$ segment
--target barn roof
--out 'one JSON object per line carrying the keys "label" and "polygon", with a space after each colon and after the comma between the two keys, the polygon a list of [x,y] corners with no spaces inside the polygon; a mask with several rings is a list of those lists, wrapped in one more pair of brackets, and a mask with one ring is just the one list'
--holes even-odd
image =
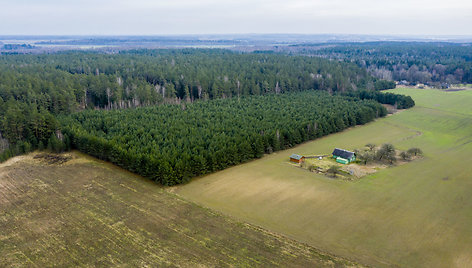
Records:
{"label": "barn roof", "polygon": [[343,158],[348,159],[355,155],[355,153],[350,151],[345,150],[343,149],[335,148],[332,154],[336,156],[338,156]]}
{"label": "barn roof", "polygon": [[297,154],[293,154],[289,157],[292,159],[294,159],[298,160],[302,159],[303,156]]}

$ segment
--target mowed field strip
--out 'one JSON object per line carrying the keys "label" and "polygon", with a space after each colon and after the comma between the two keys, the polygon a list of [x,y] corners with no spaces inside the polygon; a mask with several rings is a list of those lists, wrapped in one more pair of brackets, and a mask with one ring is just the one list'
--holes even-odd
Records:
{"label": "mowed field strip", "polygon": [[[406,89],[395,89],[391,92],[412,96],[416,103],[415,107],[362,126],[306,143],[289,150],[278,152],[260,159],[194,180],[185,185],[174,187],[169,190],[185,198],[248,222],[288,236],[334,254],[347,257],[368,265],[377,266],[440,267],[472,267],[472,90],[449,92],[435,90]],[[335,147],[350,149],[362,148],[366,143],[391,143],[401,150],[419,146],[424,152],[424,158],[404,165],[385,169],[354,182],[334,180],[293,166],[288,163],[288,157],[293,153],[312,155],[331,153]]]}
{"label": "mowed field strip", "polygon": [[358,266],[354,263],[320,253],[312,247],[247,224],[241,223],[184,200],[166,192],[152,181],[139,177],[107,163],[74,152],[63,156],[71,155],[72,159],[62,164],[52,164],[36,158],[34,154],[14,158],[0,165],[0,267],[153,267],[252,267],[257,266],[331,267]]}

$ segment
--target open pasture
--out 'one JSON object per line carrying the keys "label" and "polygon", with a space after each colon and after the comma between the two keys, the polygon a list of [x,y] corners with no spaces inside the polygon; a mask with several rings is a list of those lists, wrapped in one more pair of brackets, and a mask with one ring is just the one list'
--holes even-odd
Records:
{"label": "open pasture", "polygon": [[[285,151],[281,151],[263,158],[194,180],[185,185],[174,187],[171,191],[205,206],[307,243],[337,255],[344,256],[372,266],[443,267],[472,267],[472,163],[472,91],[443,92],[439,90],[395,89],[394,93],[411,95],[416,103],[415,107],[365,125],[315,140]],[[305,154],[328,154],[336,147],[348,149],[360,148],[368,143],[391,143],[401,150],[419,146],[424,152],[424,158],[403,165],[385,169],[354,182],[332,179],[297,168],[288,163],[288,158],[292,153]]]}
{"label": "open pasture", "polygon": [[247,224],[241,223],[188,202],[166,192],[149,180],[139,177],[107,163],[74,152],[58,156],[31,154],[14,158],[0,165],[0,267],[197,267],[246,267],[263,266],[330,267],[357,266],[351,262],[323,254],[311,247]]}

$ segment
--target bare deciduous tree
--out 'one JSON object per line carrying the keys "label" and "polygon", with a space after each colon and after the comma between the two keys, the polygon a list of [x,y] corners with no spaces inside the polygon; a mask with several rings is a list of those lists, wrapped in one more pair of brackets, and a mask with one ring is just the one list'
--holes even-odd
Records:
{"label": "bare deciduous tree", "polygon": [[383,144],[381,148],[377,151],[377,159],[380,160],[387,160],[391,162],[389,163],[393,163],[396,159],[395,155],[396,155],[395,149],[393,145],[391,144]]}
{"label": "bare deciduous tree", "polygon": [[369,148],[370,151],[373,151],[375,149],[376,145],[371,143],[364,145]]}
{"label": "bare deciduous tree", "polygon": [[400,153],[400,157],[404,160],[407,161],[405,160],[410,160],[411,156],[408,152],[404,152],[404,151]]}
{"label": "bare deciduous tree", "polygon": [[422,155],[423,153],[421,149],[420,148],[412,147],[414,148],[410,148],[407,152],[411,155],[417,156],[418,155]]}

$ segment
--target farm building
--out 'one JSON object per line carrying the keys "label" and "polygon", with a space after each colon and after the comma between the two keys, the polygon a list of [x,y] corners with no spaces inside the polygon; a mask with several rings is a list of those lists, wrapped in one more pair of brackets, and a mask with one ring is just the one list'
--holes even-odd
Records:
{"label": "farm building", "polygon": [[304,161],[305,157],[297,154],[292,154],[290,157],[290,161],[296,163],[300,163]]}
{"label": "farm building", "polygon": [[343,149],[335,148],[332,154],[333,154],[333,158],[335,158],[337,163],[347,164],[351,162],[356,160],[356,154],[353,152],[348,151]]}

